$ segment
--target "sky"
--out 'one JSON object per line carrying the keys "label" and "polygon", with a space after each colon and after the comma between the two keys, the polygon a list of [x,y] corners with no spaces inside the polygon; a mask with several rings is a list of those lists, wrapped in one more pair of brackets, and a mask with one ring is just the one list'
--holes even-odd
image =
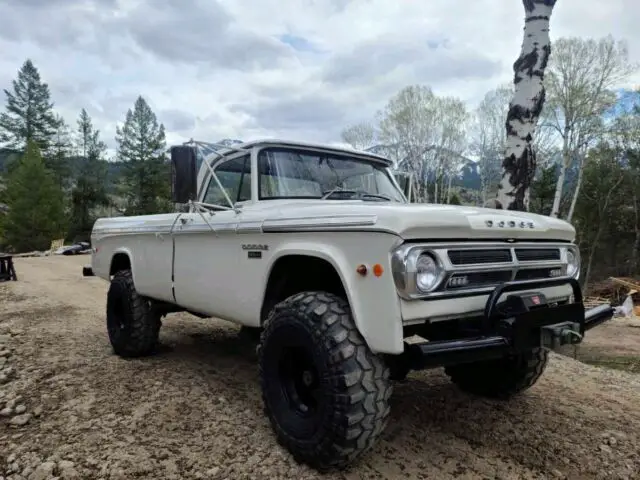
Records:
{"label": "sky", "polygon": [[[230,138],[249,140],[265,137],[339,143],[341,130],[350,124],[370,120],[400,88],[412,84],[429,84],[437,95],[457,95],[472,107],[493,87],[512,80],[512,64],[519,54],[522,38],[524,11],[521,0],[52,0],[0,0],[0,88],[8,88],[26,58],[31,59],[49,86],[56,110],[74,127],[80,110],[85,107],[113,153],[115,130],[140,94],[145,98],[166,128],[168,145],[192,139],[208,141]],[[611,34],[628,42],[631,60],[640,62],[640,2],[636,0],[558,0],[551,21],[551,39],[563,36],[599,37]],[[621,87],[640,86],[638,74]]]}

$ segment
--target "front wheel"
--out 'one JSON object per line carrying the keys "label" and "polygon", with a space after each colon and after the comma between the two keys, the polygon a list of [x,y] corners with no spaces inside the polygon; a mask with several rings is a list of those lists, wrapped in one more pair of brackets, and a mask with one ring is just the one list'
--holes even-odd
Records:
{"label": "front wheel", "polygon": [[390,409],[388,403],[392,390],[389,379],[389,370],[382,359],[369,349],[354,323],[347,302],[339,297],[324,292],[306,292],[292,296],[276,306],[266,322],[258,350],[259,370],[265,410],[279,442],[289,450],[296,460],[320,471],[344,467],[371,448],[386,426]]}
{"label": "front wheel", "polygon": [[507,399],[532,387],[542,375],[548,362],[548,351],[543,348],[536,348],[527,352],[498,359],[451,366],[445,368],[445,372],[458,387],[469,393],[492,398]]}
{"label": "front wheel", "polygon": [[107,296],[107,329],[109,338],[114,351],[118,355],[124,357],[137,357],[151,354],[155,349],[157,345],[161,323],[160,315],[153,309],[149,301],[138,294],[135,288],[132,275],[130,270],[123,270],[116,273],[111,281]]}

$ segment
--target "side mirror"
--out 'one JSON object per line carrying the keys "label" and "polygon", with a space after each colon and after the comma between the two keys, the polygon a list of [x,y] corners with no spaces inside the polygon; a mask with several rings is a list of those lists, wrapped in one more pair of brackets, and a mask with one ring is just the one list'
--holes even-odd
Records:
{"label": "side mirror", "polygon": [[172,199],[173,203],[185,204],[192,200],[197,200],[197,153],[194,147],[181,145],[183,146],[175,146],[171,148],[172,191]]}

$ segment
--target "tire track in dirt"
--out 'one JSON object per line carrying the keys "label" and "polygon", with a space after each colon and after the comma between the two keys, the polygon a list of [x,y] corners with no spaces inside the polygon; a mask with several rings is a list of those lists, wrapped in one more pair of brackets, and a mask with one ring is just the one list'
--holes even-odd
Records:
{"label": "tire track in dirt", "polygon": [[42,414],[21,427],[10,426],[8,418],[0,417],[0,475],[29,477],[35,469],[51,468],[53,476],[72,470],[83,478],[224,478],[237,479],[314,478],[347,479],[392,478],[438,479],[469,478],[529,479],[540,478],[607,479],[640,478],[640,376],[588,366],[555,354],[540,382],[525,394],[507,403],[486,400],[460,393],[439,370],[411,374],[408,383],[395,385],[389,427],[373,451],[346,472],[323,476],[294,462],[286,451],[277,445],[262,411],[254,347],[237,337],[237,327],[221,321],[198,319],[185,314],[169,315],[160,334],[164,348],[157,356],[127,361],[113,355],[107,341],[104,317],[107,283],[99,279],[81,277],[81,266],[89,257],[46,257],[15,260],[20,282],[0,286],[0,333],[10,330],[11,363],[18,376],[0,389],[0,406],[18,396],[30,413],[42,408]]}

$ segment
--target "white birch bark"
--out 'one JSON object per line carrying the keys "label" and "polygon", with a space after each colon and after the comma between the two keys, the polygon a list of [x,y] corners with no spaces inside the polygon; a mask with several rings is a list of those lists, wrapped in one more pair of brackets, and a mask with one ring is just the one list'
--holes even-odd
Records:
{"label": "white birch bark", "polygon": [[570,164],[571,153],[567,144],[566,138],[563,142],[562,161],[560,165],[560,169],[557,181],[556,182],[556,187],[550,216],[557,218],[559,216],[561,199],[562,199],[563,188],[566,176],[566,172]]}
{"label": "white birch bark", "polygon": [[549,33],[549,22],[556,0],[523,0],[525,15],[524,36],[520,55],[514,64],[514,84],[515,88],[513,100],[510,104],[506,122],[507,138],[507,146],[503,163],[503,171],[495,203],[495,208],[513,210],[529,210],[529,189],[535,173],[536,163],[535,151],[532,147],[535,130],[545,100],[544,75],[551,49]]}
{"label": "white birch bark", "polygon": [[583,155],[579,155],[579,168],[578,175],[575,188],[573,193],[569,211],[566,218],[567,222],[571,222],[574,213],[582,183],[585,165],[585,159]]}

